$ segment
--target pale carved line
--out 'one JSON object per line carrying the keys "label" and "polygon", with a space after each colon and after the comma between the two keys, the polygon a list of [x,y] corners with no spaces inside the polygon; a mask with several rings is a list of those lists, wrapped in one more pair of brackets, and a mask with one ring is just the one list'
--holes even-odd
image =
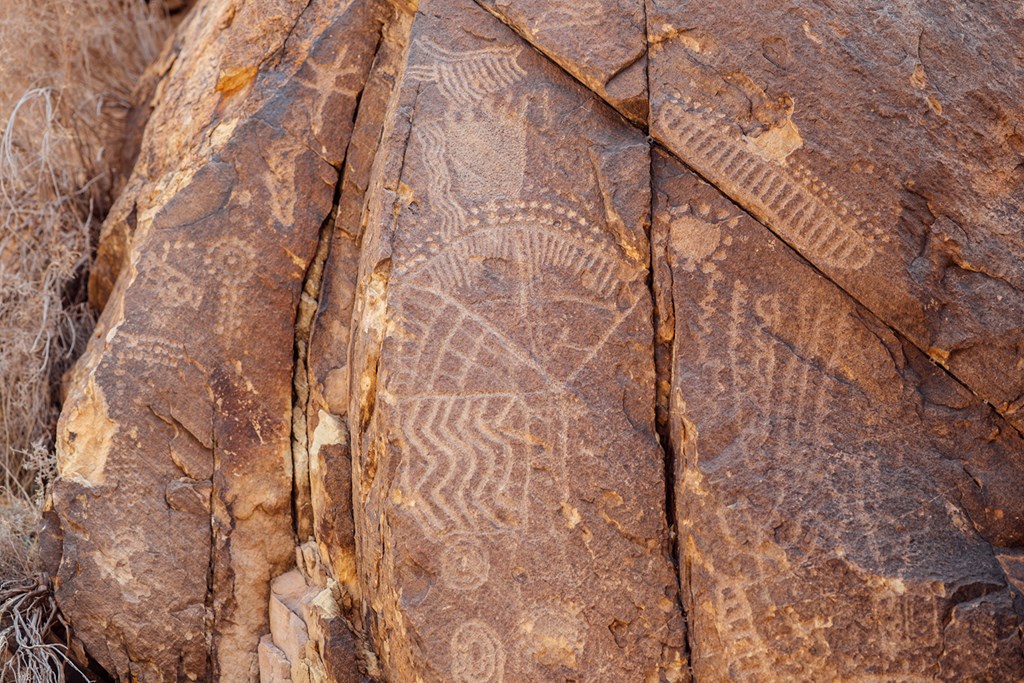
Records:
{"label": "pale carved line", "polygon": [[495,631],[484,622],[477,620],[469,620],[460,625],[453,633],[450,641],[451,671],[454,683],[500,683],[504,682],[505,652],[501,641]]}
{"label": "pale carved line", "polygon": [[431,59],[431,63],[411,66],[407,73],[414,79],[436,83],[446,98],[460,104],[475,105],[495,93],[500,93],[525,77],[526,73],[516,61],[522,49],[514,46],[497,46],[475,50],[457,51],[448,50],[429,41],[421,41],[417,44]]}
{"label": "pale carved line", "polygon": [[[474,279],[475,257],[525,260],[527,267],[526,277],[536,276],[542,264],[568,270],[576,275],[587,288],[601,294],[607,294],[615,281],[625,280],[629,266],[612,250],[597,243],[589,233],[584,238],[567,232],[561,224],[570,216],[570,210],[545,202],[543,206],[532,207],[521,201],[506,205],[493,205],[484,208],[484,220],[472,209],[468,231],[450,239],[444,250],[434,253],[421,252],[412,256],[399,267],[404,271],[415,274],[422,273],[447,289],[469,286]],[[585,220],[579,219],[578,226],[591,232]]]}
{"label": "pale carved line", "polygon": [[663,105],[661,111],[669,141],[700,173],[718,185],[728,185],[751,210],[764,219],[812,260],[840,270],[856,270],[866,265],[873,258],[873,251],[864,234],[863,212],[850,209],[842,198],[804,166],[791,161],[777,163],[762,156],[758,148],[741,137],[724,123],[722,114],[712,113],[690,98],[670,93]]}

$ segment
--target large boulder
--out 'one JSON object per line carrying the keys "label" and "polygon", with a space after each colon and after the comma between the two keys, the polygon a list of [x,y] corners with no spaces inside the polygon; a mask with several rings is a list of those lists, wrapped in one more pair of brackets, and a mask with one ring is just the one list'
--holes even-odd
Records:
{"label": "large boulder", "polygon": [[635,681],[1004,681],[1024,679],[1024,443],[1019,409],[1024,388],[1024,321],[1020,112],[1022,15],[1007,2],[956,8],[930,0],[900,1],[883,10],[850,0],[716,3],[627,0],[343,0],[200,1],[138,87],[137,123],[147,121],[132,175],[105,224],[89,289],[104,316],[74,375],[60,426],[55,508],[63,536],[56,597],[87,651],[114,676],[131,680]]}
{"label": "large boulder", "polygon": [[287,568],[294,554],[292,433],[293,373],[297,305],[333,199],[357,101],[379,41],[382,12],[373,2],[237,3],[215,0],[200,5],[179,33],[177,50],[152,100],[154,106],[134,175],[105,234],[108,258],[120,254],[119,273],[96,332],[75,374],[58,431],[59,478],[53,500],[62,523],[64,550],[57,579],[57,599],[91,655],[112,674],[135,680],[217,679],[247,681],[256,676],[256,647],[266,623],[270,579]]}
{"label": "large boulder", "polygon": [[647,228],[649,217],[649,149],[646,137],[472,2],[424,2],[412,22],[408,56],[393,102],[368,202],[355,313],[349,417],[353,451],[356,540],[364,609],[386,681],[610,680],[685,680],[684,634],[665,516],[664,461],[654,429],[654,378]]}

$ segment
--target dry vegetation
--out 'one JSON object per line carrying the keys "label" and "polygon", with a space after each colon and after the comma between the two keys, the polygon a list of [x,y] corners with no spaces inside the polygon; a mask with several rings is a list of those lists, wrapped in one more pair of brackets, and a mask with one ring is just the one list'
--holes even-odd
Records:
{"label": "dry vegetation", "polygon": [[0,613],[5,617],[0,629],[0,680],[16,683],[59,683],[65,680],[65,670],[73,670],[85,676],[68,655],[69,647],[57,638],[55,632],[67,633],[67,628],[52,598],[49,586],[43,576],[0,582]]}
{"label": "dry vegetation", "polygon": [[42,645],[54,617],[49,591],[39,591],[32,539],[43,489],[53,470],[52,442],[59,403],[59,378],[83,347],[94,321],[84,297],[85,274],[100,221],[111,201],[112,181],[108,160],[119,144],[131,90],[145,66],[154,59],[169,27],[162,5],[144,0],[0,0],[0,681],[59,680],[61,654]]}

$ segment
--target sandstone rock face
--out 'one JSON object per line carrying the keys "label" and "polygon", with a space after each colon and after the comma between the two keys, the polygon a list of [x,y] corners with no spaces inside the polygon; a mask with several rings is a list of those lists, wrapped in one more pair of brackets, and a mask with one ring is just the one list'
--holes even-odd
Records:
{"label": "sandstone rock face", "polygon": [[60,427],[60,475],[53,499],[63,536],[57,598],[91,656],[122,680],[474,682],[537,681],[1024,681],[1024,440],[1019,409],[1024,391],[1021,140],[1018,128],[1023,16],[1006,2],[959,8],[926,0],[890,3],[884,11],[846,0],[765,4],[638,0],[312,0],[207,0],[198,4],[138,88],[137,122],[147,122],[132,176],[105,225],[90,288],[104,318],[76,372]]}
{"label": "sandstone rock face", "polygon": [[260,639],[258,651],[259,661],[259,678],[262,683],[325,683],[329,681],[345,683],[363,680],[356,666],[355,646],[351,629],[345,622],[339,602],[340,588],[322,564],[320,552],[315,543],[308,543],[297,549],[297,568],[279,576],[271,584],[269,611],[269,632]]}
{"label": "sandstone rock face", "polygon": [[578,0],[574,2],[551,2],[547,0],[478,0],[478,4],[489,10],[632,121],[640,125],[646,125],[648,112],[647,67],[647,51],[644,0]]}
{"label": "sandstone rock face", "polygon": [[77,370],[59,433],[60,475],[53,499],[63,527],[64,553],[59,572],[58,599],[90,653],[113,674],[135,680],[253,680],[257,672],[256,645],[266,623],[269,579],[287,568],[293,555],[291,408],[296,309],[321,226],[330,212],[356,103],[379,40],[380,18],[374,3],[214,3],[199,6],[182,32],[179,52],[158,90],[140,161],[122,204],[131,205],[129,231],[107,233],[124,244],[121,270],[97,332]]}
{"label": "sandstone rock face", "polygon": [[677,502],[685,602],[692,634],[694,677],[701,680],[1017,680],[1024,669],[1012,591],[996,555],[1024,542],[1024,506],[1019,487],[1024,471],[1024,441],[1008,423],[803,260],[769,231],[664,153],[656,155],[654,241],[664,318],[674,322],[671,410],[672,435],[677,457]]}
{"label": "sandstone rock face", "polygon": [[390,95],[404,62],[409,22],[393,21],[386,27],[369,77],[360,98],[358,112],[342,171],[336,216],[317,294],[315,318],[311,320],[305,374],[307,389],[305,400],[298,403],[304,423],[295,433],[305,433],[305,445],[308,452],[312,525],[323,557],[327,559],[333,576],[352,597],[358,594],[352,496],[352,471],[347,414],[349,405],[349,350],[350,330],[358,273],[364,202],[383,128]]}
{"label": "sandstone rock face", "polygon": [[1024,81],[1017,47],[1024,38],[1024,18],[1013,2],[956,8],[930,0],[897,3],[884,12],[852,0],[822,5],[798,0],[774,4],[649,1],[651,134],[807,258],[813,265],[1022,428],[1019,411],[1024,395],[1024,268],[1024,237],[1013,226],[1022,222],[1024,136],[1020,135],[1020,94]]}
{"label": "sandstone rock face", "polygon": [[350,418],[355,469],[355,517],[364,605],[386,681],[616,680],[685,680],[683,627],[668,550],[663,461],[654,430],[651,306],[648,278],[649,151],[645,137],[523,43],[509,29],[469,2],[423,2],[412,24],[407,64],[397,90],[368,206],[354,328]]}

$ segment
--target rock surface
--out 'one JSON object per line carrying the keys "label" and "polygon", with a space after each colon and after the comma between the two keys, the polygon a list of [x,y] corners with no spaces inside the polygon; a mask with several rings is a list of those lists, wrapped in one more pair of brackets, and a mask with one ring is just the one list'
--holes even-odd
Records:
{"label": "rock surface", "polygon": [[1024,681],[1024,421],[1024,320],[1020,104],[1024,15],[1007,3],[894,2],[882,10],[849,0],[717,3],[657,0],[312,0],[199,1],[138,88],[134,123],[146,125],[131,178],[104,226],[89,294],[105,313],[73,380],[60,425],[55,547],[63,546],[56,595],[89,654],[122,680],[483,682],[522,681]]}
{"label": "rock surface", "polygon": [[353,307],[358,275],[364,201],[381,137],[391,93],[403,64],[409,22],[392,21],[386,28],[370,74],[359,101],[359,108],[342,172],[336,214],[328,251],[324,259],[320,288],[317,294],[315,318],[311,319],[306,364],[307,396],[301,403],[306,447],[308,451],[312,523],[322,556],[327,559],[333,576],[352,597],[358,594],[352,498],[352,471],[347,414],[349,405],[349,346]]}
{"label": "rock surface", "polygon": [[884,9],[853,0],[822,3],[788,0],[770,5],[746,0],[736,3],[648,2],[651,134],[799,252],[826,275],[1023,429],[1024,389],[1024,236],[1015,226],[1024,221],[1024,139],[1020,125],[1024,70],[1018,48],[1024,38],[1024,16],[1013,2],[953,7],[937,0],[898,2]]}
{"label": "rock surface", "polygon": [[53,499],[63,527],[64,553],[58,577],[57,599],[91,654],[112,674],[141,681],[190,679],[253,680],[257,672],[256,645],[265,624],[269,579],[287,568],[293,555],[291,406],[296,309],[322,225],[330,212],[356,104],[379,40],[380,18],[374,3],[234,3],[217,0],[199,5],[179,35],[180,48],[159,85],[135,174],[122,200],[126,224],[106,230],[108,254],[121,253],[120,273],[94,338],[77,369],[59,429],[59,479]]}
{"label": "rock surface", "polygon": [[271,585],[269,609],[269,632],[260,639],[258,651],[259,661],[259,678],[262,683],[325,683],[329,681],[340,683],[356,683],[364,680],[357,667],[355,645],[351,629],[345,621],[339,599],[342,589],[329,575],[322,563],[319,549],[315,543],[308,543],[297,549],[297,567],[276,578]]}
{"label": "rock surface", "polygon": [[556,62],[636,124],[645,125],[648,117],[647,50],[644,0],[577,0],[573,2],[551,2],[547,0],[477,0],[479,4],[506,23],[531,44]]}
{"label": "rock surface", "polygon": [[648,288],[649,151],[645,137],[472,2],[422,2],[411,27],[410,47],[370,194],[356,309],[350,417],[353,443],[356,536],[365,610],[386,681],[618,680],[685,680],[684,632],[668,550],[663,459],[654,430],[651,300]]}
{"label": "rock surface", "polygon": [[1019,680],[1024,674],[1020,637],[1021,615],[997,555],[1024,545],[1024,440],[1006,421],[804,261],[772,233],[664,153],[656,153],[654,169],[656,277],[664,342],[673,344],[670,428],[677,461],[679,548],[695,678],[704,681],[822,680]]}

